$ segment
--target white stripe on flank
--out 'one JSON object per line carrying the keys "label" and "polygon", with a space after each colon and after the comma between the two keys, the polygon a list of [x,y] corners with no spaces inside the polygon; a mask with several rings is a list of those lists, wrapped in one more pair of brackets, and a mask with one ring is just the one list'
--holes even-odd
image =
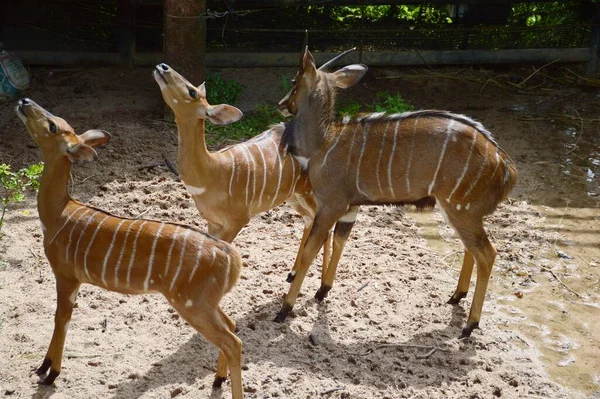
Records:
{"label": "white stripe on flank", "polygon": [[119,283],[118,274],[120,267],[121,262],[125,252],[127,241],[128,236],[135,223],[141,220],[133,220],[133,221],[129,226],[126,232],[123,242],[118,260],[115,266],[115,270],[114,274],[115,278],[115,286],[119,288]]}
{"label": "white stripe on flank", "polygon": [[[476,185],[482,176],[484,170],[487,163],[488,157],[488,146],[489,142],[490,141],[486,140],[485,147],[485,155],[484,155],[482,163],[479,169],[475,178],[471,184],[468,190],[464,193],[463,198],[464,200],[469,195]],[[468,205],[467,208],[468,210]]]}
{"label": "white stripe on flank", "polygon": [[347,161],[346,172],[350,170],[350,166],[352,159],[352,153],[355,142],[355,140],[356,134],[360,127],[360,123],[356,123],[356,127],[352,135],[350,146],[348,153]]}
{"label": "white stripe on flank", "polygon": [[439,171],[446,151],[449,140],[451,136],[450,133],[455,121],[451,119],[447,126],[446,135],[440,154],[437,167],[432,180],[429,186],[428,191],[428,195],[431,195]]}
{"label": "white stripe on flank", "polygon": [[96,211],[94,213],[89,216],[85,223],[78,239],[76,245],[73,258],[73,263],[76,264],[77,260],[77,255],[79,246],[81,242],[81,241],[85,234],[87,229],[94,218],[94,217],[100,212]]}
{"label": "white stripe on flank", "polygon": [[65,256],[66,262],[69,262],[69,251],[74,231],[76,227],[79,222],[84,216],[90,212],[92,212],[92,209],[89,209],[83,208],[87,210],[81,214],[77,219],[73,225],[70,231],[68,242],[67,244]]}
{"label": "white stripe on flank", "polygon": [[391,194],[393,198],[395,195],[393,188],[391,172],[392,170],[392,163],[397,143],[397,137],[399,126],[400,120],[397,120],[396,123],[394,131],[394,137],[393,144],[388,163],[387,173],[388,177],[388,183]]}
{"label": "white stripe on flank", "polygon": [[135,259],[135,257],[137,249],[137,242],[144,226],[149,221],[144,221],[144,222],[140,224],[138,228],[134,239],[132,243],[133,247],[132,248],[126,277],[126,281],[127,287],[130,287],[130,279]]}
{"label": "white stripe on flank", "polygon": [[190,229],[186,229],[182,236],[183,237],[183,241],[182,241],[180,253],[179,260],[177,268],[170,285],[169,291],[172,291],[173,288],[178,276],[180,273],[183,262],[184,252],[185,254],[187,236],[188,236],[191,230]]}
{"label": "white stripe on flank", "polygon": [[242,148],[242,152],[244,157],[246,161],[247,173],[247,177],[245,193],[245,204],[248,205],[249,186],[250,178],[250,168],[249,166],[250,162],[247,151],[248,151],[243,142],[241,145],[240,143],[240,148]]}
{"label": "white stripe on flank", "polygon": [[227,289],[229,284],[230,270],[231,259],[229,254],[226,254],[227,259],[225,277],[223,286],[225,290]]}
{"label": "white stripe on flank", "polygon": [[106,277],[106,273],[107,263],[111,253],[119,231],[121,226],[124,222],[128,221],[128,219],[124,219],[119,222],[113,234],[113,236],[111,242],[104,258],[102,269],[101,277],[103,285],[106,287],[107,285]]}
{"label": "white stripe on flank", "polygon": [[333,144],[327,151],[322,161],[321,168],[325,167],[327,159],[329,155],[334,149],[337,145],[340,140],[349,120],[345,120],[343,123],[342,127],[336,138],[334,143]]}
{"label": "white stripe on flank", "polygon": [[160,226],[156,234],[151,248],[150,257],[148,265],[148,269],[146,277],[144,283],[144,291],[148,291],[150,279],[152,272],[155,254],[157,243],[160,236],[160,234],[165,226],[165,223],[160,223]]}
{"label": "white stripe on flank", "polygon": [[379,172],[381,160],[383,154],[383,150],[385,146],[386,138],[388,129],[391,122],[392,121],[388,121],[385,128],[382,138],[381,145],[378,156],[376,170],[376,177],[378,185],[380,192],[381,195],[383,195],[383,189],[381,184]]}
{"label": "white stripe on flank", "polygon": [[412,162],[412,156],[414,148],[415,139],[418,121],[419,121],[418,115],[415,119],[409,147],[409,153],[407,162],[406,175],[407,194],[411,193],[410,192],[410,170]]}
{"label": "white stripe on flank", "polygon": [[478,135],[478,133],[474,131],[473,139],[471,145],[470,151],[464,166],[462,173],[460,177],[457,181],[452,191],[446,201],[449,202],[456,191],[462,182],[465,176],[469,166],[470,160],[472,156]]}
{"label": "white stripe on flank", "polygon": [[235,160],[235,156],[233,153],[233,149],[236,147],[232,147],[230,151],[227,151],[227,154],[230,155],[232,164],[232,168],[231,166],[232,171],[229,186],[229,196],[232,197],[232,186],[235,174],[236,166]]}
{"label": "white stripe on flank", "polygon": [[290,187],[290,191],[288,193],[287,197],[288,199],[295,190],[296,180],[295,166],[296,162],[297,162],[293,156],[289,156],[292,166],[292,179]]}
{"label": "white stripe on flank", "polygon": [[100,222],[96,228],[92,236],[84,254],[84,270],[87,277],[89,281],[91,281],[91,277],[88,270],[87,265],[87,259],[88,255],[96,236],[100,229],[102,225],[110,216],[106,215]]}
{"label": "white stripe on flank", "polygon": [[82,206],[78,206],[72,213],[67,216],[65,221],[49,242],[50,245],[54,240],[55,240],[58,235],[64,228],[75,214],[77,212],[82,209],[86,209],[86,208]]}
{"label": "white stripe on flank", "polygon": [[369,130],[371,125],[369,123],[365,123],[364,125],[363,132],[363,136],[362,145],[358,162],[356,176],[356,187],[359,193],[363,194],[367,199],[369,195],[362,190],[361,190],[359,182],[360,168],[366,144],[368,133]]}
{"label": "white stripe on flank", "polygon": [[202,234],[202,237],[198,245],[198,248],[195,261],[194,266],[190,274],[188,281],[190,284],[197,270],[200,265],[203,249],[205,237]]}
{"label": "white stripe on flank", "polygon": [[255,144],[259,152],[262,159],[263,165],[263,185],[260,193],[258,207],[261,208],[263,195],[265,190],[267,179],[267,166],[265,158],[261,148],[259,144]]}
{"label": "white stripe on flank", "polygon": [[170,267],[170,263],[173,250],[178,237],[178,233],[180,229],[180,226],[176,226],[175,230],[171,238],[171,244],[168,251],[165,267],[165,271],[164,272],[163,277],[166,277],[168,273]]}
{"label": "white stripe on flank", "polygon": [[253,186],[252,197],[250,201],[251,204],[253,204],[255,199],[256,191],[256,180],[257,175],[256,170],[256,163],[253,155],[248,145],[248,147],[244,147],[248,152],[249,157],[252,164],[252,170]]}
{"label": "white stripe on flank", "polygon": [[212,251],[211,265],[212,264],[213,264],[216,258],[216,252],[217,248],[213,246]]}
{"label": "white stripe on flank", "polygon": [[271,136],[270,139],[273,143],[275,147],[275,150],[277,157],[279,169],[278,180],[276,190],[273,196],[272,202],[271,203],[270,208],[273,208],[275,201],[277,198],[279,193],[281,182],[283,171],[283,166],[281,158],[279,152],[279,148],[277,144],[273,139]]}

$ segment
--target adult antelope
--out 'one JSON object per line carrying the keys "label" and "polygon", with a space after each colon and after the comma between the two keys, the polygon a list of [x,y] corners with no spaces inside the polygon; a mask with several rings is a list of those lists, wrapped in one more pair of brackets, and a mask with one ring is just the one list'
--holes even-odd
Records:
{"label": "adult antelope", "polygon": [[241,374],[241,341],[234,334],[235,323],[219,307],[220,299],[237,283],[242,265],[241,258],[231,245],[185,225],[147,220],[122,218],[71,199],[66,189],[72,162],[84,162],[96,160],[97,154],[93,148],[109,142],[110,135],[103,131],[92,129],[78,136],[66,121],[53,115],[29,99],[22,99],[15,110],[35,142],[42,150],[45,165],[38,196],[38,208],[44,236],[44,250],[55,275],[58,298],[54,331],[49,349],[37,374],[43,376],[50,370],[44,380],[45,384],[52,384],[60,372],[65,339],[74,304],[81,284],[88,283],[113,291],[130,294],[160,292],[188,323],[220,349],[214,386],[219,387],[226,378],[228,366],[231,373],[233,399],[243,398]]}
{"label": "adult antelope", "polygon": [[[285,201],[303,217],[304,228],[297,258],[299,260],[315,214],[316,204],[310,183],[299,162],[280,146],[285,124],[278,124],[250,140],[223,149],[217,152],[208,152],[205,140],[205,118],[217,125],[232,123],[241,118],[242,114],[237,108],[225,104],[213,106],[207,102],[205,84],[195,87],[181,75],[166,64],[162,63],[155,67],[153,75],[160,88],[164,101],[174,111],[178,133],[178,163],[180,176],[193,199],[200,214],[207,220],[209,233],[230,243],[254,215],[272,209]],[[323,253],[323,277],[330,259],[330,240],[327,240]],[[344,244],[334,240],[334,247],[331,259],[338,259]],[[297,268],[298,260],[288,276],[288,281],[293,281]],[[329,61],[328,66],[347,53],[347,51]]]}
{"label": "adult antelope", "polygon": [[[350,230],[353,223],[344,223],[344,214],[358,205],[389,204],[396,205],[413,204],[420,208],[432,208],[437,201],[447,220],[454,227],[466,248],[458,286],[448,303],[455,304],[465,297],[469,287],[473,264],[477,262],[477,283],[469,317],[461,336],[469,336],[478,325],[490,274],[496,253],[483,227],[483,217],[493,212],[499,203],[507,197],[516,182],[517,174],[514,164],[507,154],[499,148],[491,133],[479,123],[465,116],[443,111],[430,110],[393,114],[375,113],[354,118],[345,117],[341,122],[335,122],[333,105],[337,88],[345,88],[353,85],[366,71],[365,65],[351,65],[332,73],[317,70],[313,57],[305,45],[292,90],[279,102],[279,109],[285,115],[295,115],[290,127],[286,127],[283,142],[295,157],[304,159],[318,205],[313,225],[305,244],[296,277],[275,320],[283,322],[294,304],[309,266],[325,239],[330,228],[337,222],[337,229]],[[330,265],[319,292],[329,292],[335,276],[335,268]]]}

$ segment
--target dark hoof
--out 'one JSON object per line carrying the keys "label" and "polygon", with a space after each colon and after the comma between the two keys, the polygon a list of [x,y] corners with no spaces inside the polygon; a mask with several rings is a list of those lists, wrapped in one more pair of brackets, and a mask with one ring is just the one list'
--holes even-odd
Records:
{"label": "dark hoof", "polygon": [[286,282],[291,283],[295,278],[296,274],[294,272],[290,272],[287,277],[286,280]]}
{"label": "dark hoof", "polygon": [[464,293],[456,293],[453,295],[451,297],[447,302],[448,304],[455,305],[459,304],[460,300],[461,300],[466,297],[467,293],[466,292]]}
{"label": "dark hoof", "polygon": [[477,328],[478,328],[478,323],[474,323],[473,325],[463,328],[460,338],[466,338],[470,337],[473,330]]}
{"label": "dark hoof", "polygon": [[289,313],[292,309],[292,306],[291,306],[287,304],[285,302],[280,311],[275,318],[274,321],[279,323],[283,323],[286,319]]}
{"label": "dark hoof", "polygon": [[217,376],[214,381],[213,384],[213,389],[220,389],[222,386],[223,382],[227,381],[226,380],[226,377],[221,377]]}
{"label": "dark hoof", "polygon": [[55,370],[51,369],[47,377],[45,378],[43,383],[46,385],[52,385],[58,376],[60,372]]}
{"label": "dark hoof", "polygon": [[41,366],[36,370],[36,374],[39,376],[45,375],[48,371],[51,365],[51,360],[47,358],[45,358]]}
{"label": "dark hoof", "polygon": [[324,285],[322,286],[321,286],[317,292],[316,291],[315,298],[320,302],[322,302],[327,296],[332,287]]}

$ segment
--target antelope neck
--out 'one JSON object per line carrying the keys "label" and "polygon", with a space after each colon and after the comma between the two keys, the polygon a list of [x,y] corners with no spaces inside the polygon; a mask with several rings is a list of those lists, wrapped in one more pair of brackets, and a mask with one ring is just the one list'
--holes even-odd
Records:
{"label": "antelope neck", "polygon": [[198,118],[177,118],[176,120],[178,131],[178,162],[180,175],[183,181],[196,178],[204,172],[212,159],[212,155],[207,149],[205,139],[205,120]]}
{"label": "antelope neck", "polygon": [[310,101],[308,107],[299,110],[295,118],[286,124],[286,136],[288,133],[288,128],[290,136],[286,139],[286,144],[290,145],[291,152],[294,155],[310,158],[322,148],[324,136],[327,128],[333,118],[327,108],[327,104],[320,104]]}
{"label": "antelope neck", "polygon": [[56,226],[56,222],[61,216],[66,206],[71,200],[67,190],[68,181],[70,176],[71,166],[71,162],[64,154],[56,157],[44,157],[45,163],[41,179],[40,186],[37,198],[39,215],[41,223],[44,228],[44,234],[51,234],[54,226]]}

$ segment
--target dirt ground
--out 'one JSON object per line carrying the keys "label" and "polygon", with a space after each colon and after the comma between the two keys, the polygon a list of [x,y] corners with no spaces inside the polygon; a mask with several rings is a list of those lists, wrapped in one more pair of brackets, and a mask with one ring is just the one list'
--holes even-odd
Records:
{"label": "dirt ground", "polygon": [[[540,89],[520,93],[466,78],[485,74],[473,70],[441,69],[434,71],[403,69],[375,69],[357,87],[344,94],[340,101],[371,102],[378,91],[399,92],[417,108],[446,109],[476,118],[491,130],[518,165],[521,180],[509,199],[486,223],[498,254],[480,325],[469,339],[457,340],[469,309],[473,288],[460,307],[444,304],[456,287],[460,265],[459,243],[437,211],[422,216],[400,208],[363,207],[340,264],[336,284],[323,305],[312,299],[319,285],[319,259],[310,271],[292,317],[280,325],[272,321],[289,286],[284,280],[292,264],[301,234],[301,218],[285,205],[254,218],[234,242],[247,262],[240,283],[223,301],[224,310],[236,320],[243,344],[244,383],[246,398],[521,398],[600,398],[600,292],[599,189],[600,160],[599,97],[596,90],[545,81]],[[218,351],[177,316],[160,295],[125,296],[86,285],[81,289],[67,339],[62,372],[53,387],[41,386],[34,371],[41,363],[52,333],[55,298],[54,278],[44,255],[34,194],[27,201],[10,208],[0,245],[0,396],[23,398],[227,398],[231,393],[227,382],[222,390],[211,391]],[[164,157],[176,160],[177,142],[174,125],[162,121],[163,100],[149,68],[39,69],[32,69],[33,87],[27,95],[55,114],[66,119],[78,132],[99,127],[114,134],[95,164],[77,165],[73,171],[72,196],[117,214],[179,221],[205,227],[184,187],[167,168],[139,169]],[[224,77],[239,79],[244,89],[239,106],[245,112],[258,103],[274,104],[282,96],[281,75],[292,76],[293,69],[223,69]],[[14,101],[0,104],[0,163],[7,162],[17,168],[42,159],[14,112]],[[490,72],[520,82],[533,72],[530,66]]]}

